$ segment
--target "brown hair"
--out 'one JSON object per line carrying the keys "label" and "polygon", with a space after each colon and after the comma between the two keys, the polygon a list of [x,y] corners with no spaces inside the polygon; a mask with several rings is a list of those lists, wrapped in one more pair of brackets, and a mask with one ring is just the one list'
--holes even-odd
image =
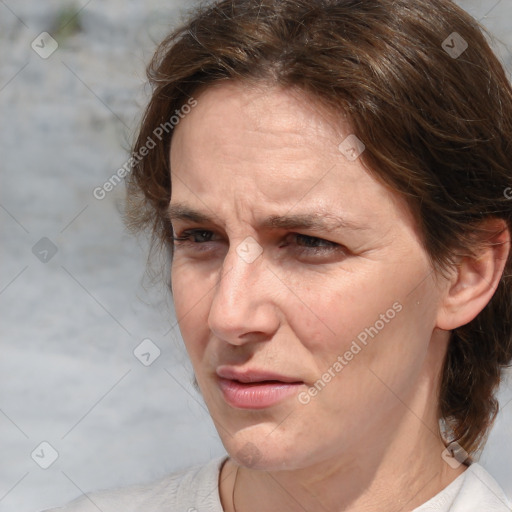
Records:
{"label": "brown hair", "polygon": [[[154,238],[172,251],[169,222],[166,214],[171,194],[169,154],[173,126],[168,120],[202,88],[224,80],[254,81],[301,89],[307,96],[348,120],[355,135],[367,146],[361,158],[372,174],[406,199],[422,233],[423,243],[435,269],[443,273],[459,255],[473,254],[477,235],[481,237],[478,222],[490,217],[503,218],[511,229],[512,204],[504,191],[512,182],[512,92],[504,70],[490,48],[478,23],[450,0],[226,0],[199,8],[184,25],[177,29],[161,43],[147,70],[153,90],[134,149],[134,168],[128,179],[128,221],[132,228],[149,228]],[[499,407],[494,396],[502,371],[512,358],[512,296],[510,282],[512,259],[509,255],[501,281],[492,299],[472,322],[453,330],[443,369],[439,401],[439,416],[451,430],[452,436],[470,455],[482,446]],[[139,159],[149,140],[159,139],[156,147]]]}

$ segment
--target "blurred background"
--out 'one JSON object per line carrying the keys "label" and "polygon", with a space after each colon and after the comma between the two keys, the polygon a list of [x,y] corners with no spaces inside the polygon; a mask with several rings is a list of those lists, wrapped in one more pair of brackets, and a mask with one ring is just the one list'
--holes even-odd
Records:
{"label": "blurred background", "polygon": [[[124,197],[124,185],[103,186],[127,162],[128,149],[148,97],[144,69],[157,44],[196,2],[179,0],[0,0],[0,166],[1,174],[0,203],[1,255],[0,276],[1,346],[0,369],[0,512],[33,512],[64,503],[90,490],[148,481],[225,453],[202,401],[192,386],[192,375],[176,324],[171,301],[164,280],[151,281],[144,275],[148,250],[145,238],[136,239],[126,232],[120,214]],[[499,394],[502,409],[480,461],[512,497],[512,383],[510,372]],[[509,74],[512,68],[512,0],[460,0],[461,5],[490,29],[497,39],[493,43]]]}

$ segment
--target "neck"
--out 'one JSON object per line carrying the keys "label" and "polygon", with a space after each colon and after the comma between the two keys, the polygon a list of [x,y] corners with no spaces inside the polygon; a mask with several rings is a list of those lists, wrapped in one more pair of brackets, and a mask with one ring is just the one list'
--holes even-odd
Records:
{"label": "neck", "polygon": [[[333,458],[318,465],[303,469],[280,471],[261,471],[239,466],[230,459],[223,469],[225,483],[231,490],[228,497],[224,492],[223,504],[225,512],[255,512],[259,510],[279,510],[283,512],[297,512],[305,510],[313,510],[329,512],[366,512],[373,509],[382,512],[406,512],[420,506],[443,489],[465,470],[465,465],[453,470],[441,457],[444,446],[441,439],[433,439],[427,444],[416,436],[389,446],[388,455],[380,461],[372,460],[372,451],[359,450],[349,457],[335,454]],[[424,444],[414,444],[420,441]]]}

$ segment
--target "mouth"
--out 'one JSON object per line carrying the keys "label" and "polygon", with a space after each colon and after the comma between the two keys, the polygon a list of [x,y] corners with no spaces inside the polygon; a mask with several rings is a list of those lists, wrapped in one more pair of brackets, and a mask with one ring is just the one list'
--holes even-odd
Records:
{"label": "mouth", "polygon": [[221,367],[217,372],[219,387],[226,402],[233,407],[243,409],[263,409],[279,403],[286,399],[296,395],[300,387],[304,385],[305,382],[286,376],[274,374],[268,372],[252,370],[243,372],[227,367]]}

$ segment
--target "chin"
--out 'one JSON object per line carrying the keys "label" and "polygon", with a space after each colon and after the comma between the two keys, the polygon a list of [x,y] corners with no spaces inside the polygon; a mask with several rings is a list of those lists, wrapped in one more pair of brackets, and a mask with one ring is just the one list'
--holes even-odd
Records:
{"label": "chin", "polygon": [[222,439],[223,445],[230,456],[241,466],[252,469],[269,471],[298,469],[306,462],[301,459],[308,452],[301,447],[300,453],[294,452],[301,444],[283,439],[281,434],[280,438],[271,438],[272,429],[265,428],[260,424],[237,432],[232,436]]}

